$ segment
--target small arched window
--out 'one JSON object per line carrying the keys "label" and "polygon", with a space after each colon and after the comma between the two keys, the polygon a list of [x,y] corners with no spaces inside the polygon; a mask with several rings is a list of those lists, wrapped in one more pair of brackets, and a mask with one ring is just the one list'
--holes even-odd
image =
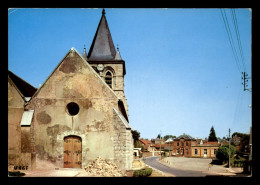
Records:
{"label": "small arched window", "polygon": [[105,77],[105,81],[110,87],[111,89],[112,87],[112,75],[110,71],[107,71]]}

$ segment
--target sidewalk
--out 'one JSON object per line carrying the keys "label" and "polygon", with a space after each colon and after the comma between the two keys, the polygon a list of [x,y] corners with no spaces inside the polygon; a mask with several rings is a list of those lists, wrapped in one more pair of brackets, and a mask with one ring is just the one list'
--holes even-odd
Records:
{"label": "sidewalk", "polygon": [[25,173],[25,176],[23,177],[90,177],[84,169],[80,169],[64,168],[60,168],[58,169],[49,169],[43,170],[43,169],[31,171],[20,171]]}
{"label": "sidewalk", "polygon": [[210,161],[211,163],[211,159],[199,158],[194,158],[176,157],[167,157],[162,160],[158,160],[160,163],[165,165],[169,167],[172,167],[178,169],[185,170],[200,171],[205,174],[210,175],[218,175],[233,176],[237,174],[235,173],[240,173],[243,171],[242,168],[227,168],[222,165],[214,165],[210,167],[209,166]]}

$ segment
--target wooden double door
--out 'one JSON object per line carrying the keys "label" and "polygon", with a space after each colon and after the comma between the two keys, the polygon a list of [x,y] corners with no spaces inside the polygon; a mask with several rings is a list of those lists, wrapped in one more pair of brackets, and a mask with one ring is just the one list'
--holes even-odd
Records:
{"label": "wooden double door", "polygon": [[64,168],[81,168],[82,160],[82,141],[80,137],[74,136],[68,136],[64,138]]}

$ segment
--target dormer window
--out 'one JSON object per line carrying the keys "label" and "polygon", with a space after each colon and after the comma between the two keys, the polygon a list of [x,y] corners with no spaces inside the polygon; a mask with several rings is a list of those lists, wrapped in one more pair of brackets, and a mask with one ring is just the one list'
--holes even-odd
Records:
{"label": "dormer window", "polygon": [[111,89],[112,87],[112,75],[110,71],[107,71],[105,77],[105,81],[110,87]]}

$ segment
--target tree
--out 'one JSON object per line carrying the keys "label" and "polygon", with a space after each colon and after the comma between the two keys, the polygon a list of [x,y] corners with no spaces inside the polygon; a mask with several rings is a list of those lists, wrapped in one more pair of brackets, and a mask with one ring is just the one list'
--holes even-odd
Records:
{"label": "tree", "polygon": [[141,151],[144,152],[145,148],[141,143],[140,141],[136,141],[134,144],[134,147],[137,148],[141,148]]}
{"label": "tree", "polygon": [[241,147],[240,152],[245,153],[249,153],[250,151],[249,143],[250,137],[250,135],[245,135],[241,140],[240,145],[241,143]]}
{"label": "tree", "polygon": [[159,133],[157,137],[158,138],[159,138],[160,140],[161,136]]}
{"label": "tree", "polygon": [[[235,131],[232,135],[232,139],[234,136],[240,137],[240,142],[239,144],[241,147],[239,152],[242,153],[249,153],[249,148],[250,150],[249,145],[249,143],[250,135],[248,134],[236,132]],[[234,144],[234,141],[233,142]]]}
{"label": "tree", "polygon": [[[229,159],[229,145],[222,145],[224,146],[220,146],[216,154],[216,158],[223,162],[227,162]],[[231,159],[234,155],[236,151],[236,150],[235,146],[231,145],[230,146],[230,157]]]}
{"label": "tree", "polygon": [[139,132],[136,130],[131,130],[132,136],[135,144],[139,139],[140,137],[140,132]]}
{"label": "tree", "polygon": [[217,139],[215,131],[213,125],[210,130],[210,135],[209,133],[208,141],[218,141],[218,139]]}
{"label": "tree", "polygon": [[176,136],[170,135],[166,135],[163,137],[165,141],[170,138],[176,138]]}
{"label": "tree", "polygon": [[248,134],[238,132],[234,132],[232,135],[232,139],[234,136],[241,137],[241,138],[247,135],[250,135]]}

